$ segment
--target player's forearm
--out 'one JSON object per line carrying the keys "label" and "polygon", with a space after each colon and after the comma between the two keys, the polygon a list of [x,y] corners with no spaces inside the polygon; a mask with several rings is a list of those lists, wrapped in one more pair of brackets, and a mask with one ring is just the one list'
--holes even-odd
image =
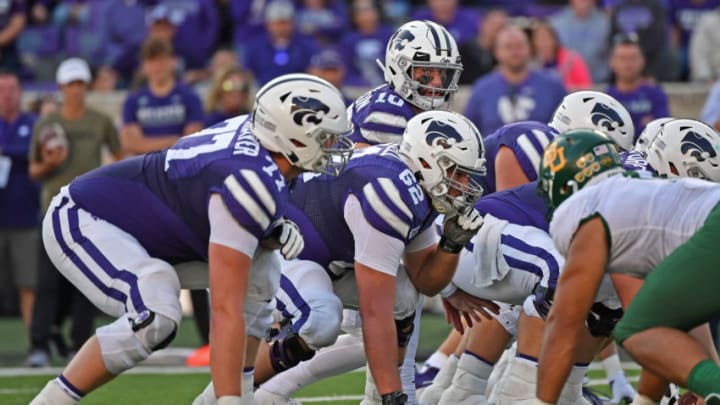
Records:
{"label": "player's forearm", "polygon": [[241,396],[241,390],[242,372],[244,364],[245,340],[245,325],[243,313],[234,314],[213,308],[211,322],[210,340],[212,343],[210,348],[211,352],[211,374],[217,397],[229,395]]}
{"label": "player's forearm", "polygon": [[573,365],[574,355],[577,337],[577,333],[570,332],[560,324],[551,312],[545,327],[545,333],[539,359],[537,382],[537,398],[550,403],[556,403]]}
{"label": "player's forearm", "polygon": [[379,313],[374,309],[366,308],[365,310],[361,307],[361,316],[363,320],[363,337],[367,355],[368,364],[378,390],[381,395],[403,390],[398,369],[399,359],[399,354],[392,310]]}
{"label": "player's forearm", "polygon": [[434,252],[428,256],[422,265],[414,271],[408,270],[409,277],[418,291],[428,296],[433,296],[439,293],[451,282],[455,272],[460,254],[453,254],[436,248]]}

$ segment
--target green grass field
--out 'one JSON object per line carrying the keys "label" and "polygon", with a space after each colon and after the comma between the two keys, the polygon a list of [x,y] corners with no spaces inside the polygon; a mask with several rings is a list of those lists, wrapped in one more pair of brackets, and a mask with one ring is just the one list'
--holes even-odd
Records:
{"label": "green grass field", "polygon": [[[154,367],[150,370],[140,367],[131,372],[123,375],[90,395],[81,403],[86,404],[154,404],[161,405],[190,404],[195,397],[205,386],[209,380],[207,369],[193,369],[173,367]],[[24,339],[20,322],[14,319],[0,319],[0,329],[3,333],[0,338],[0,365],[6,368],[0,367],[0,405],[27,404],[49,379],[55,377],[50,370],[26,369],[20,368],[25,357]],[[351,372],[346,374],[318,382],[301,390],[294,396],[306,403],[357,404],[363,392],[365,378],[363,372]],[[435,315],[425,315],[421,328],[421,342],[418,353],[420,359],[428,355],[445,336],[449,328],[443,317]],[[197,347],[200,342],[191,319],[185,319],[177,336],[171,347]],[[604,373],[600,370],[591,370],[589,376],[598,392],[607,394],[609,390],[604,380]],[[636,370],[629,370],[628,376],[638,375]],[[54,365],[62,366],[62,362],[56,359]]]}

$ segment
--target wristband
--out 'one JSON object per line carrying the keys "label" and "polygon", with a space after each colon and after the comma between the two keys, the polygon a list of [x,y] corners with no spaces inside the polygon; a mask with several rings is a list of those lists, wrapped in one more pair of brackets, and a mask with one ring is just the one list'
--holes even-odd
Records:
{"label": "wristband", "polygon": [[381,396],[382,400],[382,405],[403,405],[407,404],[408,398],[406,394],[402,392],[397,391],[391,393],[385,394]]}
{"label": "wristband", "polygon": [[242,400],[241,396],[232,396],[226,395],[228,396],[222,396],[218,398],[216,404],[219,405],[240,405],[242,404]]}
{"label": "wristband", "polygon": [[439,245],[440,249],[448,253],[457,254],[461,252],[464,246],[464,245],[449,240],[442,236],[440,240]]}

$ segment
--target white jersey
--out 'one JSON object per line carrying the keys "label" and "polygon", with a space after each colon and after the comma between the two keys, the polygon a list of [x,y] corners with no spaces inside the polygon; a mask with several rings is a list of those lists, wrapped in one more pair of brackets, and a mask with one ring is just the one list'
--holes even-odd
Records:
{"label": "white jersey", "polygon": [[643,278],[679,246],[687,241],[703,224],[711,211],[720,202],[720,185],[706,181],[686,178],[673,180],[655,179],[639,179],[616,175],[584,188],[570,197],[557,208],[550,225],[550,233],[559,251],[566,256],[573,236],[582,222],[596,215],[601,216],[606,225],[610,247],[610,255],[607,269],[608,273],[621,273]]}

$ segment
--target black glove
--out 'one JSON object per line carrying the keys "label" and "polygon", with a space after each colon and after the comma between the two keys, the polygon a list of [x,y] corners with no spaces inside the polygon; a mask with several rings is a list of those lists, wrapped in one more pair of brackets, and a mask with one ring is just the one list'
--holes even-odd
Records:
{"label": "black glove", "polygon": [[586,321],[588,328],[592,336],[597,337],[603,336],[610,337],[616,325],[624,313],[621,308],[615,309],[611,309],[599,302],[595,302],[591,308]]}
{"label": "black glove", "polygon": [[403,405],[407,404],[408,398],[406,394],[398,391],[382,395],[382,405]]}
{"label": "black glove", "polygon": [[461,215],[447,216],[443,223],[442,234],[439,245],[440,249],[455,254],[459,253],[463,248],[477,232],[483,223],[483,218],[477,210],[473,208]]}

